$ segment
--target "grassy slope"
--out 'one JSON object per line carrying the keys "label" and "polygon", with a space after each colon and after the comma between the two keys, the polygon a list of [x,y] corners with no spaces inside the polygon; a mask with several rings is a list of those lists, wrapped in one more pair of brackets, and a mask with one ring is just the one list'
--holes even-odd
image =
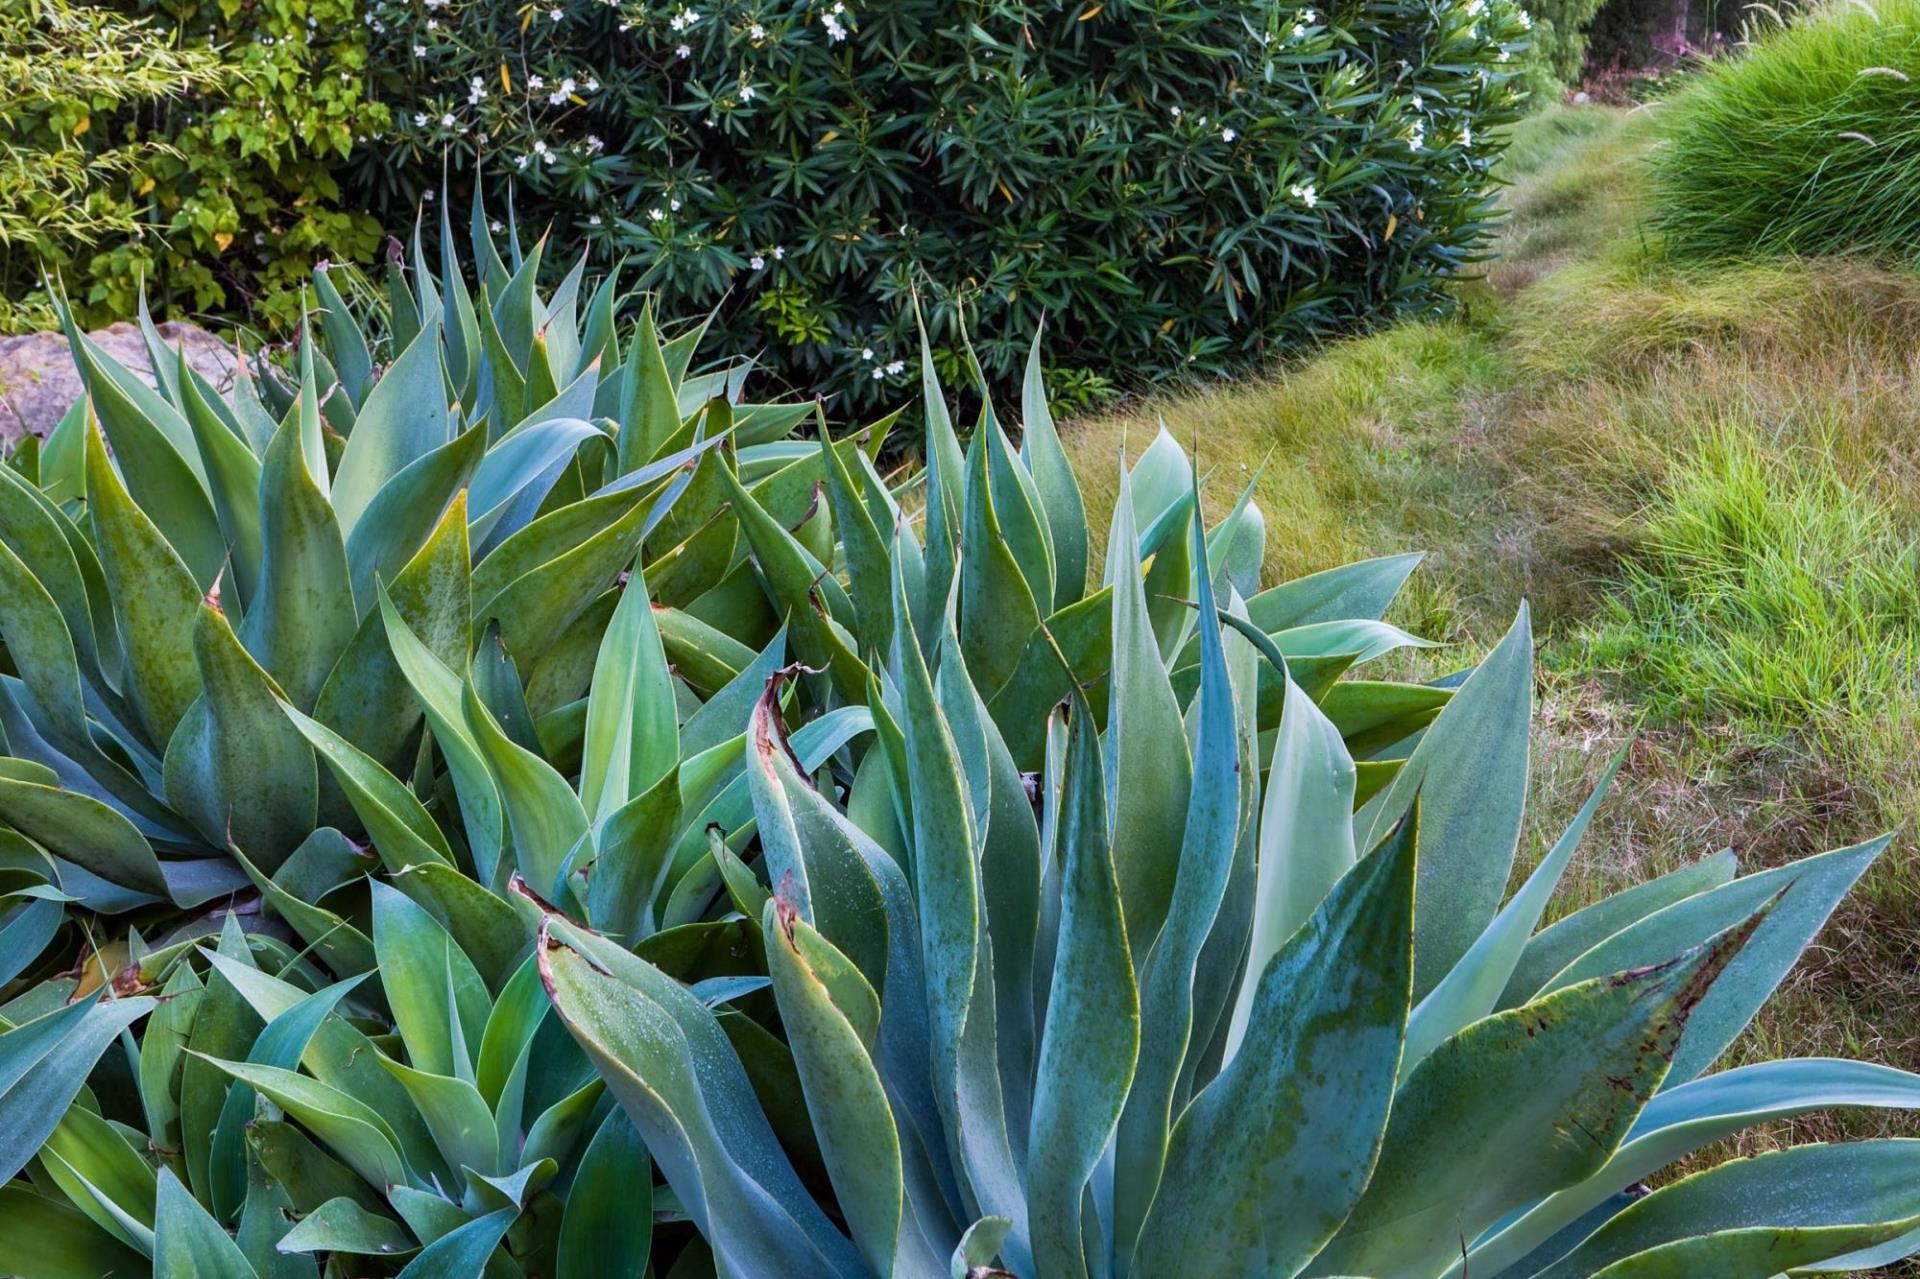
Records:
{"label": "grassy slope", "polygon": [[[1509,156],[1511,216],[1498,259],[1455,320],[1408,326],[1330,346],[1260,384],[1168,397],[1123,415],[1078,422],[1067,434],[1094,513],[1111,509],[1117,451],[1144,448],[1159,416],[1217,472],[1207,500],[1221,510],[1259,466],[1271,580],[1363,556],[1422,547],[1432,553],[1395,620],[1454,645],[1439,662],[1449,668],[1479,655],[1528,596],[1541,634],[1541,691],[1533,821],[1521,853],[1529,865],[1554,839],[1616,746],[1633,736],[1632,755],[1558,900],[1562,911],[1730,843],[1754,869],[1908,824],[1919,807],[1920,595],[1912,540],[1920,526],[1920,403],[1911,351],[1920,350],[1920,277],[1833,261],[1687,270],[1665,262],[1640,229],[1647,118],[1589,107],[1553,111],[1524,125]],[[1740,1055],[1842,1054],[1920,1068],[1920,1003],[1909,994],[1920,927],[1920,871],[1911,830],[1903,833],[1739,1049]],[[1793,1138],[1920,1130],[1920,1124],[1836,1116],[1777,1126],[1744,1140],[1746,1151]]]}

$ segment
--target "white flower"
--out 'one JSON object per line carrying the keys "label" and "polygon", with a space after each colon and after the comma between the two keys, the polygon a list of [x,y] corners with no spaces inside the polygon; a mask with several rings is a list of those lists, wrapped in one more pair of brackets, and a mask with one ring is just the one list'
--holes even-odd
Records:
{"label": "white flower", "polygon": [[416,44],[413,47],[413,56],[416,58],[424,58],[428,52],[427,48],[424,45]]}
{"label": "white flower", "polygon": [[494,233],[500,233],[503,229],[503,225],[498,219],[489,221],[489,228]]}
{"label": "white flower", "polygon": [[588,225],[596,227],[601,225],[601,219],[599,215],[595,214],[588,217]]}
{"label": "white flower", "polygon": [[847,39],[848,33],[835,14],[829,14],[823,20],[823,24],[828,36],[830,43],[838,43]]}
{"label": "white flower", "polygon": [[861,360],[866,361],[871,361],[874,357],[874,352],[872,348],[868,347],[862,349],[860,356]]}
{"label": "white flower", "polygon": [[416,113],[414,117],[414,122],[417,127],[426,127],[428,117],[423,113]]}
{"label": "white flower", "polygon": [[683,43],[677,47],[676,52],[677,57],[683,60],[690,59],[692,55],[692,51],[689,45]]}
{"label": "white flower", "polygon": [[771,251],[775,260],[784,260],[785,252],[784,246],[775,246]]}
{"label": "white flower", "polygon": [[1504,63],[1510,60],[1511,54],[1509,50],[1503,48],[1498,52],[1497,61]]}
{"label": "white flower", "polygon": [[1523,9],[1517,9],[1515,15],[1516,21],[1523,30],[1530,30],[1532,22],[1530,14]]}
{"label": "white flower", "polygon": [[544,140],[538,140],[534,143],[533,152],[544,162],[550,162],[553,157],[553,153]]}
{"label": "white flower", "polygon": [[561,22],[565,15],[563,9],[556,7],[549,11],[549,17],[552,22],[557,23]]}
{"label": "white flower", "polygon": [[761,256],[755,253],[749,260],[749,268],[754,271],[759,271],[764,269],[766,264],[765,259]]}
{"label": "white flower", "polygon": [[1469,0],[1463,9],[1468,17],[1477,17],[1485,11],[1485,0]]}
{"label": "white flower", "polygon": [[531,91],[538,91],[544,88],[546,82],[542,76],[535,74],[529,77],[528,82],[528,86]]}
{"label": "white flower", "polygon": [[604,149],[604,142],[596,135],[589,134],[585,139],[585,145],[590,153],[598,153]]}
{"label": "white flower", "polygon": [[422,192],[422,199],[426,202],[434,201],[436,193],[430,189]]}
{"label": "white flower", "polygon": [[600,85],[596,78],[590,75],[584,83],[584,88],[586,92],[591,93],[598,92]]}
{"label": "white flower", "polygon": [[743,84],[740,91],[740,98],[742,102],[751,102],[755,96],[755,90],[751,84]]}
{"label": "white flower", "polygon": [[437,30],[439,25],[438,20],[430,18],[425,25],[428,30]]}
{"label": "white flower", "polygon": [[667,216],[665,211],[657,207],[650,210],[648,215],[650,220],[656,223],[663,221]]}
{"label": "white flower", "polygon": [[1464,125],[1460,131],[1459,144],[1463,149],[1471,146],[1471,129]]}
{"label": "white flower", "polygon": [[1230,127],[1222,129],[1221,135],[1223,142],[1232,143],[1238,136],[1236,130]]}
{"label": "white flower", "polygon": [[[532,158],[530,155],[521,155],[515,159],[516,170],[525,171],[529,164]],[[498,230],[498,224],[496,223],[493,229]]]}
{"label": "white flower", "polygon": [[897,359],[888,363],[885,367],[885,371],[888,375],[897,376],[904,371],[905,365],[904,361]]}
{"label": "white flower", "polygon": [[871,374],[872,379],[877,380],[884,379],[885,373],[883,368],[876,367]]}
{"label": "white flower", "polygon": [[455,123],[455,117],[451,112],[443,113],[440,120],[441,126],[445,128],[452,128]]}
{"label": "white flower", "polygon": [[1170,108],[1170,116],[1176,120],[1180,118],[1182,114],[1180,106],[1174,106]]}
{"label": "white flower", "polygon": [[1312,183],[1301,185],[1291,185],[1288,189],[1291,197],[1309,210],[1315,208],[1318,202],[1317,191]]}
{"label": "white flower", "polygon": [[756,42],[764,41],[767,34],[765,28],[757,22],[749,26],[748,33],[750,39]]}
{"label": "white flower", "polygon": [[470,81],[468,99],[470,104],[477,104],[487,98],[487,92],[482,78],[478,76],[473,76]]}
{"label": "white flower", "polygon": [[1296,24],[1292,27],[1291,34],[1291,39],[1296,40],[1303,39],[1307,33],[1306,28],[1302,25]]}
{"label": "white flower", "polygon": [[1312,7],[1302,11],[1301,20],[1308,25],[1313,25],[1318,23],[1319,17],[1316,11]]}
{"label": "white flower", "polygon": [[679,199],[675,198],[669,201],[669,210],[676,212],[682,208],[682,203]]}

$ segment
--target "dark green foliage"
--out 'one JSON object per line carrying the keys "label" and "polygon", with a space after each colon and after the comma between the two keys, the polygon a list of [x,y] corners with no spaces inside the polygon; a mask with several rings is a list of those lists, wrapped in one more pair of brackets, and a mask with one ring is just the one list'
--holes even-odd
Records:
{"label": "dark green foliage", "polygon": [[640,264],[674,311],[720,306],[721,340],[745,343],[797,384],[862,401],[897,398],[913,384],[911,291],[919,289],[951,370],[957,305],[985,317],[975,345],[990,380],[1013,383],[1035,326],[1047,315],[1056,393],[1089,399],[1118,384],[1233,368],[1308,334],[1447,305],[1444,283],[1481,254],[1491,215],[1488,172],[1500,149],[1496,129],[1516,116],[1527,19],[1507,0],[1175,4],[1168,0],[1003,0],[988,4],[904,0],[858,8],[780,0],[681,4],[400,5],[384,0],[369,10],[379,94],[392,108],[398,143],[362,149],[352,178],[392,223],[410,217],[415,197],[440,183],[443,158],[461,186],[484,154],[489,186],[514,185],[520,223]]}

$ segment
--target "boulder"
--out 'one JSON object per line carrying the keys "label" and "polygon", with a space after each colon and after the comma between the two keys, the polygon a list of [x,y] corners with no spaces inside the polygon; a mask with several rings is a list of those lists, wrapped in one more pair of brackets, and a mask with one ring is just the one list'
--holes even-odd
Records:
{"label": "boulder", "polygon": [[[81,382],[63,333],[41,332],[0,338],[0,442],[10,449],[25,433],[44,437],[81,395]],[[165,322],[156,329],[169,348],[184,348],[188,364],[220,389],[225,390],[234,368],[233,350],[207,331],[185,322]],[[146,345],[137,325],[123,322],[89,334],[101,348],[148,382],[154,384]]]}

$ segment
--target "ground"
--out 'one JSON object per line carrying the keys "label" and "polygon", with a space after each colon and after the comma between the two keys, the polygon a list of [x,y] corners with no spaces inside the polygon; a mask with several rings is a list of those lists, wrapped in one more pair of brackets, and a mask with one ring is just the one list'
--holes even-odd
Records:
{"label": "ground", "polygon": [[[1529,598],[1541,644],[1533,809],[1517,875],[1549,848],[1617,746],[1632,739],[1630,759],[1556,900],[1556,915],[1729,844],[1751,870],[1898,829],[1894,845],[1831,923],[1735,1056],[1840,1055],[1920,1069],[1920,874],[1911,820],[1920,808],[1920,551],[1920,398],[1914,385],[1920,340],[1920,277],[1908,269],[1841,260],[1687,267],[1667,260],[1640,222],[1647,198],[1642,161],[1656,134],[1646,109],[1558,108],[1524,124],[1506,160],[1508,220],[1483,279],[1464,286],[1461,314],[1332,344],[1253,384],[1162,397],[1066,431],[1093,514],[1111,509],[1118,451],[1143,449],[1161,417],[1215,474],[1206,498],[1217,519],[1253,473],[1268,522],[1269,581],[1357,558],[1416,548],[1430,553],[1393,620],[1451,644],[1428,669],[1452,669],[1478,657]],[[1920,1133],[1908,1117],[1836,1115],[1759,1129],[1736,1148],[1749,1152],[1793,1139]]]}

